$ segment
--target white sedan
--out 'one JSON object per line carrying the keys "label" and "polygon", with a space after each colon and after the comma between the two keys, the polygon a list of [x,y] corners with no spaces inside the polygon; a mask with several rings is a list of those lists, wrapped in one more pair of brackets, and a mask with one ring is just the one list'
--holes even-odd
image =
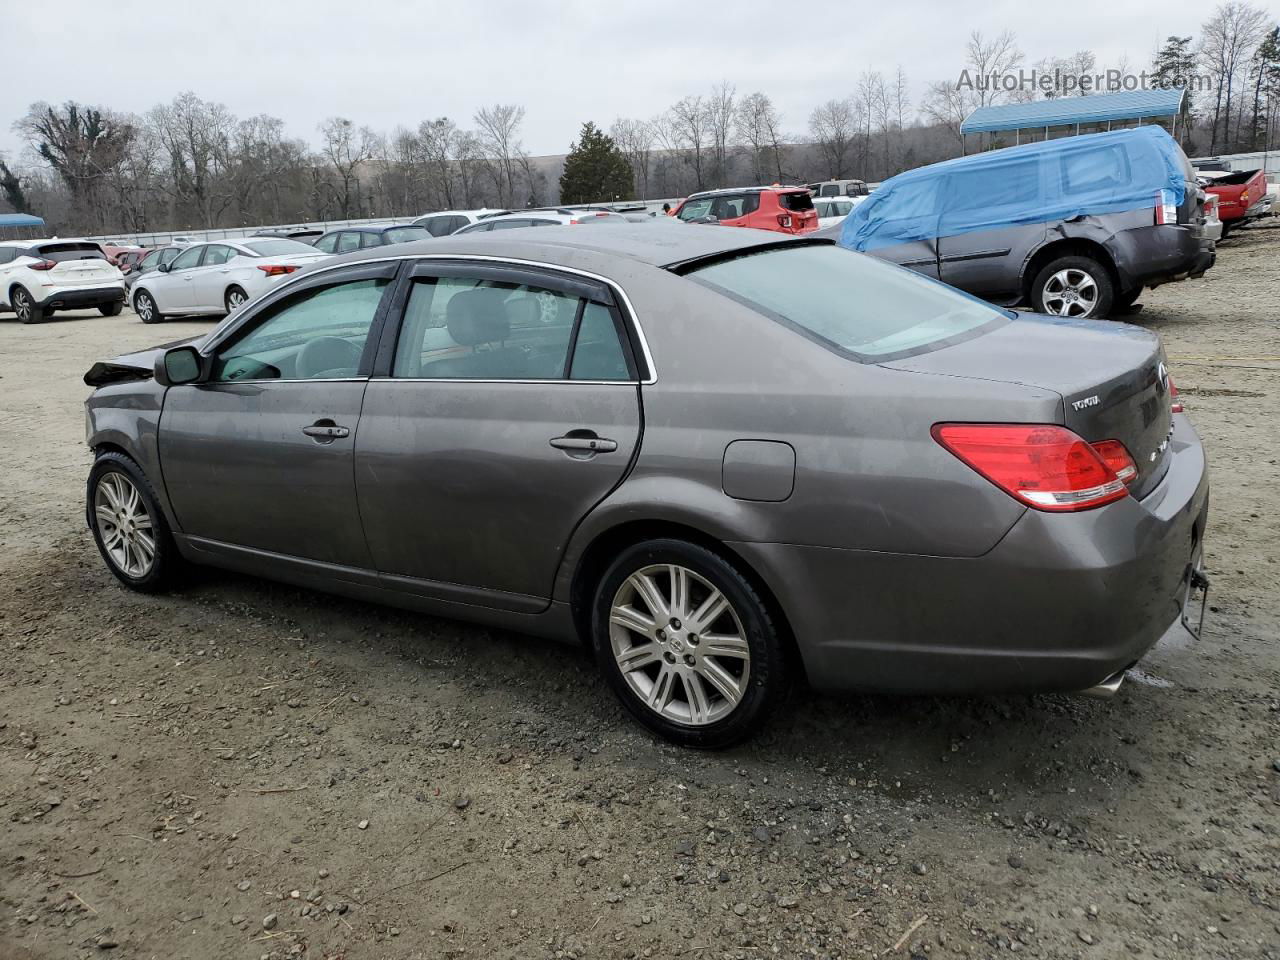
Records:
{"label": "white sedan", "polygon": [[834,197],[814,198],[813,202],[819,218],[818,223],[820,229],[841,223],[859,202],[865,199],[865,195],[858,197]]}
{"label": "white sedan", "polygon": [[155,323],[171,315],[227,315],[299,269],[328,256],[305,243],[285,238],[252,238],[201,243],[185,250],[169,264],[141,277],[130,294],[133,309],[144,323]]}

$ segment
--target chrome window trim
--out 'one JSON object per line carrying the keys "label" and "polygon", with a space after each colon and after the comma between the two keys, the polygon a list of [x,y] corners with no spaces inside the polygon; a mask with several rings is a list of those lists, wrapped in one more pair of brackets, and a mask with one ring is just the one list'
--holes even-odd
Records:
{"label": "chrome window trim", "polygon": [[371,383],[460,383],[483,384],[522,384],[527,385],[560,384],[602,385],[634,387],[643,383],[637,379],[615,380],[596,380],[553,378],[541,379],[441,378],[401,377],[369,377]]}
{"label": "chrome window trim", "polygon": [[[214,329],[200,348],[202,356],[208,356],[231,334],[276,300],[284,297],[291,286],[329,271],[378,263],[388,263],[408,260],[421,261],[456,261],[537,267],[584,277],[606,285],[616,293],[626,310],[636,333],[648,374],[646,379],[603,382],[649,385],[657,383],[657,372],[648,341],[636,311],[625,289],[614,280],[579,268],[533,260],[476,254],[457,254],[441,253],[376,257],[330,265],[309,270],[275,287],[271,292],[274,296],[255,310],[252,315],[236,318],[238,323]],[[492,381],[471,380],[466,382],[526,382],[504,380]],[[546,383],[555,381],[541,380],[532,382]],[[453,379],[442,382],[459,382]]]}

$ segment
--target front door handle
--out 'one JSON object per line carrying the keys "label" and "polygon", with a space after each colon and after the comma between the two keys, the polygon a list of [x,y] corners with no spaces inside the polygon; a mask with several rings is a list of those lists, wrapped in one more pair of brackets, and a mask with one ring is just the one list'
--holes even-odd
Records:
{"label": "front door handle", "polygon": [[349,437],[350,432],[349,428],[335,424],[333,420],[323,419],[301,429],[303,433],[321,443],[330,443],[337,439]]}
{"label": "front door handle", "polygon": [[552,438],[549,442],[552,447],[574,453],[583,453],[590,454],[612,452],[616,451],[618,446],[615,440],[599,437],[591,431],[571,431],[568,435]]}

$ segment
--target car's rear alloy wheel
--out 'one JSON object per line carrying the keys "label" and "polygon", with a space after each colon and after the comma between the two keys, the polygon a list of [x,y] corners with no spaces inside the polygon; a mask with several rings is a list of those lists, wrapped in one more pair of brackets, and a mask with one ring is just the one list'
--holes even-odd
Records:
{"label": "car's rear alloy wheel", "polygon": [[36,304],[30,294],[23,287],[15,287],[11,293],[11,304],[19,321],[24,324],[37,323],[43,319],[45,315],[40,306]]}
{"label": "car's rear alloy wheel", "polygon": [[598,589],[593,633],[599,659],[623,701],[642,722],[662,735],[689,746],[724,747],[750,734],[780,693],[784,664],[776,629],[767,608],[749,582],[724,558],[700,546],[676,540],[660,540],[630,548],[609,568]]}
{"label": "car's rear alloy wheel", "polygon": [[1033,284],[1033,305],[1040,313],[1073,318],[1106,318],[1112,309],[1114,298],[1114,288],[1108,271],[1100,262],[1088,256],[1069,256],[1056,259],[1042,269]]}
{"label": "car's rear alloy wheel", "polygon": [[95,541],[111,572],[124,583],[132,588],[150,592],[161,587],[178,561],[167,526],[149,484],[135,463],[123,454],[108,452],[98,459],[90,475],[89,490],[89,518]]}
{"label": "car's rear alloy wheel", "polygon": [[233,286],[228,289],[225,298],[225,304],[228,314],[233,312],[247,302],[248,296],[239,286]]}

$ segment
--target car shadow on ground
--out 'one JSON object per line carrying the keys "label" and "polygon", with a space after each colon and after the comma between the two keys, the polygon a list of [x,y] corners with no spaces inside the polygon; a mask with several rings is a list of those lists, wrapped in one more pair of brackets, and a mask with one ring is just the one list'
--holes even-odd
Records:
{"label": "car shadow on ground", "polygon": [[893,801],[971,799],[976,795],[1053,806],[1055,796],[1075,814],[1115,800],[1115,790],[1139,781],[1154,744],[1127,731],[1174,730],[1180,692],[1128,683],[1114,699],[1102,701],[1068,695],[953,696],[821,695],[799,682],[758,737],[720,754],[683,750],[648,734],[625,711],[608,688],[587,651],[581,647],[421,615],[213,569],[199,569],[164,602],[174,620],[187,621],[209,606],[286,621],[306,640],[309,653],[336,668],[353,686],[376,685],[388,659],[412,662],[421,680],[465,686],[496,719],[489,736],[500,742],[508,717],[520,715],[546,727],[552,739],[587,736],[602,752],[627,765],[666,768],[674,760],[691,766],[709,782],[747,775],[787,782],[801,762],[808,772],[824,772],[846,784],[868,788]]}

